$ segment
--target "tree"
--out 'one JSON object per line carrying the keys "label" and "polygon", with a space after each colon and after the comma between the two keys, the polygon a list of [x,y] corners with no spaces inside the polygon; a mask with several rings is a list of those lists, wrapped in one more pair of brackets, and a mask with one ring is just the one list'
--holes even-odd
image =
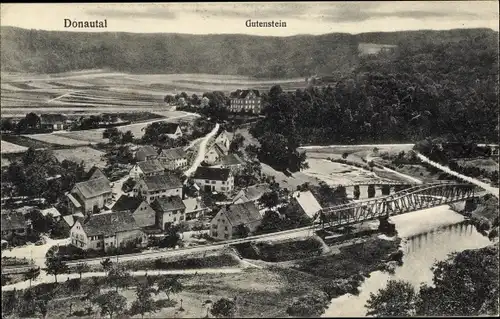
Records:
{"label": "tree", "polygon": [[270,209],[277,206],[279,203],[279,196],[278,192],[274,191],[271,191],[264,193],[258,201],[259,203],[260,204],[269,209]]}
{"label": "tree", "polygon": [[25,279],[29,280],[29,285],[30,289],[31,287],[32,280],[36,279],[40,274],[40,269],[38,268],[31,268],[24,274]]}
{"label": "tree", "polygon": [[244,137],[241,134],[237,133],[236,133],[233,138],[229,147],[229,152],[232,153],[236,153],[240,150],[243,145],[244,141]]}
{"label": "tree", "polygon": [[112,137],[121,136],[121,132],[116,127],[112,127],[110,128],[106,128],[103,132],[103,138],[106,138],[111,139]]}
{"label": "tree", "polygon": [[119,294],[118,292],[111,290],[106,293],[98,295],[93,299],[93,303],[97,304],[101,309],[101,315],[108,315],[109,313],[109,318],[112,319],[113,314],[118,314],[123,312],[126,308],[127,302],[126,298]]}
{"label": "tree", "polygon": [[492,245],[481,249],[467,250],[452,255],[446,260],[437,262],[433,267],[433,286],[423,285],[420,289],[420,296],[416,312],[417,316],[469,316],[498,315],[498,272],[499,262],[498,245]]}
{"label": "tree", "polygon": [[121,287],[127,287],[130,282],[131,278],[131,277],[130,273],[123,268],[118,265],[114,265],[108,272],[107,278],[108,282],[116,288],[116,292]]}
{"label": "tree", "polygon": [[163,292],[167,295],[167,299],[170,300],[170,294],[175,294],[181,292],[183,289],[183,285],[179,282],[178,277],[163,277],[158,283],[158,293]]}
{"label": "tree", "polygon": [[128,143],[132,143],[134,139],[134,135],[133,135],[132,131],[129,130],[125,132],[122,137],[122,143],[124,144]]}
{"label": "tree", "polygon": [[78,263],[75,268],[80,277],[80,280],[82,277],[82,273],[90,271],[90,266],[86,263]]}
{"label": "tree", "polygon": [[70,270],[69,269],[67,265],[60,257],[56,256],[56,257],[47,258],[45,262],[46,266],[46,272],[51,275],[54,275],[56,284],[57,282],[57,275],[66,273]]}
{"label": "tree", "polygon": [[101,261],[101,265],[105,272],[109,271],[112,267],[113,263],[112,262],[110,259],[111,258],[107,258]]}
{"label": "tree", "polygon": [[222,318],[229,318],[233,317],[236,311],[236,305],[234,301],[229,299],[223,298],[220,299],[214,303],[210,311],[215,317]]}
{"label": "tree", "polygon": [[131,313],[136,314],[141,314],[142,319],[146,313],[150,313],[156,311],[156,305],[154,301],[150,295],[155,291],[149,278],[146,278],[146,281],[141,283],[137,285],[136,292],[136,298],[133,302],[130,309]]}
{"label": "tree", "polygon": [[25,116],[26,124],[29,126],[27,127],[35,128],[39,127],[41,122],[40,117],[36,114],[32,112],[30,113],[29,113]]}
{"label": "tree", "polygon": [[412,284],[407,282],[394,280],[389,280],[386,288],[380,289],[376,294],[370,293],[370,297],[365,306],[368,309],[367,316],[384,317],[392,317],[396,316],[407,317],[415,315],[415,306],[417,299],[417,295]]}
{"label": "tree", "polygon": [[349,154],[350,153],[345,152],[342,154],[342,158],[344,159],[348,159],[347,158]]}
{"label": "tree", "polygon": [[243,224],[241,224],[237,226],[233,235],[236,238],[244,238],[248,237],[248,236],[250,232],[249,228]]}

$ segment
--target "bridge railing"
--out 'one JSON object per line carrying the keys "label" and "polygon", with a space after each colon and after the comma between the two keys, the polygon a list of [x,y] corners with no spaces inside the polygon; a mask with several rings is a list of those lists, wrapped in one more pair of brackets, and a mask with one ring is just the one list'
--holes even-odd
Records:
{"label": "bridge railing", "polygon": [[368,199],[351,203],[335,206],[324,208],[319,212],[325,214],[330,214],[334,212],[338,212],[356,208],[362,206],[366,206],[384,203],[384,202],[397,200],[411,195],[420,193],[429,190],[444,186],[467,187],[476,188],[476,186],[472,184],[442,182],[427,184],[423,184],[412,187],[395,193],[394,194],[376,198]]}

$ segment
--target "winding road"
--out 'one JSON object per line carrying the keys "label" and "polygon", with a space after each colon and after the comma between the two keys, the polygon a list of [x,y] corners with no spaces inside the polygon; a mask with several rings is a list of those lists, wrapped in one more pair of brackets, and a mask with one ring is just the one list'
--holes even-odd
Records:
{"label": "winding road", "polygon": [[205,154],[207,150],[206,149],[207,145],[211,138],[213,138],[217,133],[219,129],[220,125],[217,123],[211,132],[206,135],[200,143],[196,158],[189,169],[185,171],[185,176],[189,177],[194,173],[197,168],[201,163],[204,159]]}
{"label": "winding road", "polygon": [[499,188],[494,187],[477,179],[461,174],[452,170],[448,167],[442,165],[431,160],[425,156],[417,152],[416,153],[419,159],[443,171],[444,172],[457,177],[463,180],[476,185],[482,188],[497,198],[499,198]]}

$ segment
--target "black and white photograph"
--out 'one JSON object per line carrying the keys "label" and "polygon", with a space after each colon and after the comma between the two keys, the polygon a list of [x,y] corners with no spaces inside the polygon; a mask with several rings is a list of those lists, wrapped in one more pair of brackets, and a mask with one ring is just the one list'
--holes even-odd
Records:
{"label": "black and white photograph", "polygon": [[412,317],[499,316],[499,1],[350,1],[284,2],[27,3],[2,3],[0,8],[1,204],[1,317],[8,319],[247,318]]}

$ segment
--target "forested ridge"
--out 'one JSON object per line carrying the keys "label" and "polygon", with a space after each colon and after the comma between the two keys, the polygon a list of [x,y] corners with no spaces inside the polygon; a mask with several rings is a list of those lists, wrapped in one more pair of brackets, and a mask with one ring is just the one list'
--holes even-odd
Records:
{"label": "forested ridge", "polygon": [[361,58],[359,65],[353,73],[330,87],[312,87],[294,92],[283,92],[279,86],[273,87],[265,97],[264,106],[266,117],[252,129],[253,135],[259,138],[274,136],[275,144],[284,144],[283,138],[293,147],[304,144],[367,143],[414,142],[427,138],[440,137],[449,141],[498,142],[498,40],[485,33],[464,37],[460,41],[415,43],[401,44],[396,51]]}
{"label": "forested ridge", "polygon": [[457,42],[463,39],[483,36],[495,43],[498,33],[488,29],[480,29],[437,31],[413,31],[364,33],[355,35],[340,33],[320,35],[301,35],[286,37],[270,37],[243,35],[207,35],[116,33],[112,32],[92,33],[32,30],[2,26],[1,31],[1,71],[49,73],[98,68],[135,73],[201,73],[243,75],[270,78],[305,76],[316,74],[327,75],[334,73],[348,74],[359,65],[358,43],[370,43],[420,46],[429,43],[446,43]]}

